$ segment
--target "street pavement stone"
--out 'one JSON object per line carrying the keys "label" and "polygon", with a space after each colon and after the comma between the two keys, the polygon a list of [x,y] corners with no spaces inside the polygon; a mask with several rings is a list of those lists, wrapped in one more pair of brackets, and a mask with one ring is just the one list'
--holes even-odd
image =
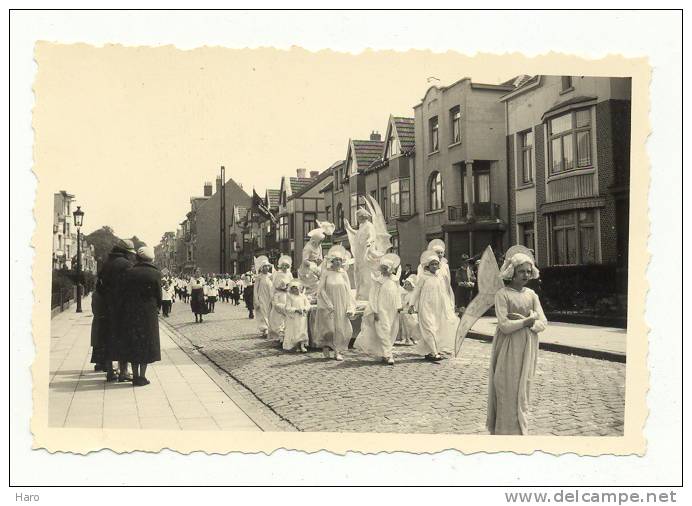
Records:
{"label": "street pavement stone", "polygon": [[[487,434],[485,424],[490,343],[467,339],[464,343],[461,358],[428,363],[405,346],[395,346],[395,366],[385,366],[375,359],[354,351],[348,351],[343,362],[324,359],[320,350],[304,354],[281,351],[275,343],[259,337],[256,320],[249,320],[244,306],[217,302],[214,313],[204,316],[204,323],[196,323],[188,304],[177,300],[170,316],[162,320],[197,351],[207,357],[232,383],[237,382],[286,424],[300,431],[424,433]],[[541,350],[531,396],[530,433],[536,435],[622,436],[624,431],[625,364]],[[210,412],[208,418],[188,423],[212,428],[212,420],[223,429],[223,419]]]}

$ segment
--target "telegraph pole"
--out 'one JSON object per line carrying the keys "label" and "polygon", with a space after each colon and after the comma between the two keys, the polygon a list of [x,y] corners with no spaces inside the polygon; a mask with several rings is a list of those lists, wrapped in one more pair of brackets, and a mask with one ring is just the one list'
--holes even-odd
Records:
{"label": "telegraph pole", "polygon": [[219,191],[220,205],[220,221],[219,219],[220,227],[220,264],[219,273],[222,274],[226,272],[226,210],[225,187],[225,167],[222,165],[220,171],[221,183]]}

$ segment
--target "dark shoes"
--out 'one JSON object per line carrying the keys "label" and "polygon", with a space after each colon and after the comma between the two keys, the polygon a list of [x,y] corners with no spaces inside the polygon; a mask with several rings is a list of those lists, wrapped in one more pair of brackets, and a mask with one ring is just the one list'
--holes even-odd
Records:
{"label": "dark shoes", "polygon": [[113,371],[109,371],[107,372],[106,381],[110,382],[114,382],[118,380],[118,375]]}
{"label": "dark shoes", "polygon": [[438,354],[436,355],[431,354],[427,354],[424,358],[425,360],[433,362],[439,362],[441,359],[442,361],[442,356]]}
{"label": "dark shoes", "polygon": [[150,381],[144,377],[137,377],[132,380],[133,384],[133,386],[145,386],[151,383],[150,382]]}
{"label": "dark shoes", "polygon": [[117,379],[118,382],[124,382],[133,381],[133,379],[131,375],[127,373],[123,374],[120,374]]}

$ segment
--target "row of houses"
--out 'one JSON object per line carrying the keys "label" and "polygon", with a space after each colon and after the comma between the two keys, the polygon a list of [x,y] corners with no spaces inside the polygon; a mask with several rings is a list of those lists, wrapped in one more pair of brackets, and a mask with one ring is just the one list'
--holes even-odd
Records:
{"label": "row of houses", "polygon": [[[242,272],[249,269],[252,255],[265,254],[274,259],[280,254],[292,254],[296,265],[308,232],[322,219],[335,223],[336,231],[330,241],[348,246],[344,225],[347,219],[355,223],[355,212],[369,194],[381,205],[395,250],[406,264],[417,265],[419,255],[429,240],[440,237],[447,243],[451,270],[460,266],[462,255],[477,256],[489,245],[499,252],[518,242],[534,250],[540,267],[606,264],[616,267],[621,291],[626,288],[628,236],[631,79],[610,77],[523,75],[499,84],[483,84],[464,78],[448,86],[431,86],[413,109],[412,117],[393,116],[383,118],[384,136],[374,130],[367,139],[348,139],[343,156],[320,171],[298,170],[295,177],[282,177],[277,187],[267,190],[258,203],[231,179],[226,182],[227,244],[226,265],[220,265],[220,178],[214,192],[210,183],[205,184],[203,197],[191,197],[191,209],[175,236],[167,232],[167,254],[173,270],[190,270],[198,267],[207,272]],[[256,210],[263,208],[271,212],[272,218]]]}
{"label": "row of houses", "polygon": [[[73,210],[72,205],[75,200],[75,195],[63,190],[54,194],[52,242],[52,270],[69,270],[77,267],[77,232],[73,224]],[[87,243],[83,234],[79,234],[82,272],[90,272],[96,275],[97,265],[93,246]]]}

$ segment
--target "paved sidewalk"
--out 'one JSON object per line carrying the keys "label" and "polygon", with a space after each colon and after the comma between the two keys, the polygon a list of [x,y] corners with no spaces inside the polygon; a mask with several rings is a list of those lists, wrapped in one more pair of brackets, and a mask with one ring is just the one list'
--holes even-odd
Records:
{"label": "paved sidewalk", "polygon": [[[599,358],[609,358],[616,361],[624,361],[626,354],[626,343],[627,333],[626,329],[585,325],[569,323],[549,322],[548,328],[543,332],[539,336],[542,347],[554,351],[559,351]],[[494,317],[483,317],[477,321],[470,331],[470,338],[475,333],[477,337],[493,338],[498,320]]]}
{"label": "paved sidewalk", "polygon": [[91,363],[90,330],[93,317],[89,309],[90,299],[83,300],[84,313],[76,314],[72,308],[56,316],[51,323],[50,381],[49,398],[49,427],[128,429],[204,430],[257,431],[263,430],[225,392],[204,369],[189,357],[171,338],[170,332],[165,325],[160,325],[162,361],[150,365],[146,373],[151,384],[144,387],[133,387],[131,383],[106,383],[104,373],[94,371]]}

